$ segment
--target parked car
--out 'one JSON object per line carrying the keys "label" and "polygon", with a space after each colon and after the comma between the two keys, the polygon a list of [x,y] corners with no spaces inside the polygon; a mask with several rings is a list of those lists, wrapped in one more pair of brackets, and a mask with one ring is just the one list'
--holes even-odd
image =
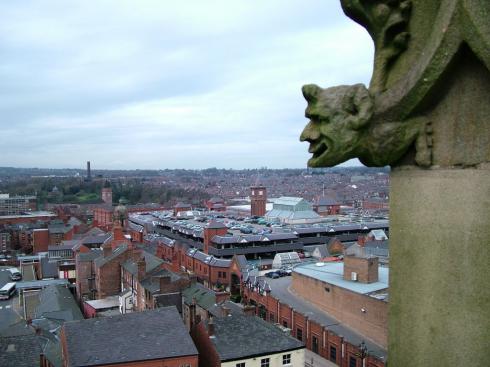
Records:
{"label": "parked car", "polygon": [[276,279],[280,278],[280,276],[277,271],[273,271],[266,273],[265,276],[272,279]]}

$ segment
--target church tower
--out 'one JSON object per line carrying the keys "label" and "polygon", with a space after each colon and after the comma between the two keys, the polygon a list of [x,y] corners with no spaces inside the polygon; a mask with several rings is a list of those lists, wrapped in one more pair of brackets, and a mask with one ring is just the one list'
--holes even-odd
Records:
{"label": "church tower", "polygon": [[104,183],[104,187],[102,189],[102,194],[101,192],[102,200],[103,200],[105,204],[109,204],[112,205],[112,189],[109,181],[107,181]]}

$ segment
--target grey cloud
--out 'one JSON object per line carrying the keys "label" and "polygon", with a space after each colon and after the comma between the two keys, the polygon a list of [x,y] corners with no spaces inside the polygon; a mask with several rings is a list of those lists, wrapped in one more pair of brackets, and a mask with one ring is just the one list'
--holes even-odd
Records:
{"label": "grey cloud", "polygon": [[[106,168],[225,167],[269,167],[304,166],[307,159],[306,145],[299,143],[297,137],[306,122],[303,115],[305,105],[300,92],[301,84],[314,82],[324,85],[353,83],[370,79],[372,47],[367,34],[343,15],[337,2],[320,0],[302,1],[243,1],[163,1],[83,1],[3,2],[0,6],[0,123],[1,165],[68,167],[90,158]],[[125,154],[125,159],[120,158],[125,149],[139,154]]]}

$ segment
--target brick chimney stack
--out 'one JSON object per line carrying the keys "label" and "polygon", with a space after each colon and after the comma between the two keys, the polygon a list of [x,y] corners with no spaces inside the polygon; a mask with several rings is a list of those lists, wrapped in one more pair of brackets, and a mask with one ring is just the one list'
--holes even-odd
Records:
{"label": "brick chimney stack", "polygon": [[160,286],[160,292],[164,291],[167,286],[171,283],[171,277],[169,276],[163,276],[159,278]]}
{"label": "brick chimney stack", "polygon": [[228,230],[226,226],[222,223],[217,221],[212,220],[205,226],[204,231],[204,240],[203,238],[204,246],[204,251],[207,255],[209,253],[208,248],[212,241],[212,238],[217,235],[218,236],[224,236],[226,235]]}
{"label": "brick chimney stack", "polygon": [[141,281],[144,277],[146,273],[146,262],[144,256],[140,256],[142,257],[137,261],[138,276],[138,280]]}
{"label": "brick chimney stack", "polygon": [[106,243],[103,247],[103,257],[105,258],[111,255],[112,251],[112,248],[110,244],[108,243]]}

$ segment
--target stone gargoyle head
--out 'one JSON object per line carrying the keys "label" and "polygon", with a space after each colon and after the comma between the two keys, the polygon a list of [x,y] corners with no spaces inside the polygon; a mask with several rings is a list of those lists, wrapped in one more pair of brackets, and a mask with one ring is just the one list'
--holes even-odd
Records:
{"label": "stone gargoyle head", "polygon": [[362,140],[364,128],[368,125],[373,113],[373,100],[369,92],[363,84],[358,84],[350,86],[339,86],[323,89],[313,84],[303,86],[302,92],[308,104],[304,115],[311,120],[304,129],[299,140],[310,142],[309,152],[313,154],[307,165],[311,167],[318,167],[333,166],[352,158],[362,156],[365,147]]}

